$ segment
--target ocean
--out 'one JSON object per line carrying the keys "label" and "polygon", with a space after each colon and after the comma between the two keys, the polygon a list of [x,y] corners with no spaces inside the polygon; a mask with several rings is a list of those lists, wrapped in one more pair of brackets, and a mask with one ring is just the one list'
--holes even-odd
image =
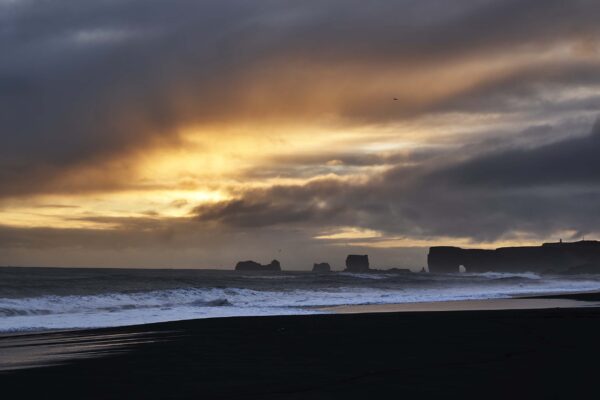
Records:
{"label": "ocean", "polygon": [[286,315],[325,313],[318,308],[342,305],[388,304],[460,300],[509,298],[515,296],[600,290],[600,276],[587,275],[581,276],[540,275],[532,273],[509,274],[495,273],[474,274],[376,273],[361,274],[338,272],[319,274],[307,272],[255,273],[215,270],[96,269],[52,268],[24,268],[2,267],[0,271],[0,332],[40,331],[61,329],[110,327],[190,319],[241,316]]}

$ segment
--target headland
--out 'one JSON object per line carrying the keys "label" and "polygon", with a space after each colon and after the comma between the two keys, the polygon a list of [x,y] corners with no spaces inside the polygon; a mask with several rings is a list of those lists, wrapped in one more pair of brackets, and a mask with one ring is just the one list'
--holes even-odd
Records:
{"label": "headland", "polygon": [[485,272],[512,272],[565,273],[573,274],[582,273],[600,273],[600,241],[582,241],[566,243],[561,241],[554,243],[545,243],[540,246],[512,247],[504,247],[493,250],[481,249],[468,249],[446,246],[431,247],[428,256],[428,266],[429,272],[438,273],[455,273],[461,271],[480,273]]}

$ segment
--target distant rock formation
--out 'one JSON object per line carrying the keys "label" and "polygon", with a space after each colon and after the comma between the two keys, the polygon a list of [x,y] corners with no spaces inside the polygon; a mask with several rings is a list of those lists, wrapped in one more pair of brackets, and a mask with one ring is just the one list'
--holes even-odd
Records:
{"label": "distant rock formation", "polygon": [[237,271],[281,271],[281,266],[279,260],[273,260],[270,264],[262,265],[254,261],[248,260],[250,261],[241,261],[236,264],[235,269]]}
{"label": "distant rock formation", "polygon": [[348,255],[346,259],[346,267],[345,272],[370,272],[368,255]]}
{"label": "distant rock formation", "polygon": [[428,264],[429,272],[438,273],[448,273],[459,272],[461,266],[468,272],[527,272],[550,273],[600,273],[600,241],[583,241],[568,243],[562,241],[557,243],[545,243],[541,246],[533,247],[507,247],[494,250],[470,249],[464,249],[456,247],[431,247],[428,256]]}
{"label": "distant rock formation", "polygon": [[331,272],[331,267],[329,263],[325,262],[321,263],[314,263],[313,266],[312,272],[316,272],[320,273]]}

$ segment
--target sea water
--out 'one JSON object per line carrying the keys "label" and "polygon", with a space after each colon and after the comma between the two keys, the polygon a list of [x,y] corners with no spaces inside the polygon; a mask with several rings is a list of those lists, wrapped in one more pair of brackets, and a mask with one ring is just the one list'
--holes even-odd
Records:
{"label": "sea water", "polygon": [[373,273],[360,274],[337,272],[318,274],[307,272],[253,273],[213,270],[88,269],[38,268],[6,268],[0,268],[0,332],[37,331],[56,329],[107,327],[201,318],[304,314],[324,313],[319,307],[343,305],[387,304],[479,299],[509,298],[513,296],[600,290],[600,276],[576,276],[542,275],[531,273],[512,274],[492,273],[477,274]]}

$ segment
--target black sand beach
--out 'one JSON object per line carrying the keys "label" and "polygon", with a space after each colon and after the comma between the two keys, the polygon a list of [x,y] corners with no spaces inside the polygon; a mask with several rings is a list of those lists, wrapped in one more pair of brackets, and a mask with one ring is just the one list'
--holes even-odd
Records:
{"label": "black sand beach", "polygon": [[[311,399],[460,397],[475,398],[580,398],[597,390],[597,374],[600,357],[600,307],[567,309],[442,312],[228,318],[184,321],[118,328],[2,337],[0,342],[26,338],[39,343],[70,340],[93,346],[108,339],[108,346],[94,351],[115,350],[102,357],[73,359],[63,365],[0,372],[0,385],[4,398],[102,398]],[[124,346],[115,346],[122,334],[126,334]],[[586,299],[598,300],[598,295],[587,294]]]}

